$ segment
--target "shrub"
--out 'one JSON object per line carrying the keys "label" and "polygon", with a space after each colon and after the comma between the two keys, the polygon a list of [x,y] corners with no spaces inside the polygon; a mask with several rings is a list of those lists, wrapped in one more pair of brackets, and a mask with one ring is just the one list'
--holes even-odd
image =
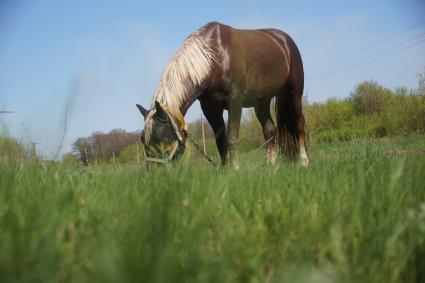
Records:
{"label": "shrub", "polygon": [[353,105],[356,112],[362,114],[379,114],[383,112],[389,104],[393,96],[392,91],[382,86],[374,81],[367,81],[362,83],[361,83],[356,87],[355,92],[351,94],[351,100],[353,101]]}
{"label": "shrub", "polygon": [[0,135],[0,164],[3,163],[7,163],[14,162],[27,159],[31,157],[31,155],[26,149],[24,145],[15,139],[12,138],[7,135],[3,134],[4,135]]}

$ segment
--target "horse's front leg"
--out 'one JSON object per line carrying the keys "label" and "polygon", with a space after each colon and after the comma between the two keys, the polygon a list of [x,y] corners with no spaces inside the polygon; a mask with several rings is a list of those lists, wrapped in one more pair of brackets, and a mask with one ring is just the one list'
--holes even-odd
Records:
{"label": "horse's front leg", "polygon": [[236,169],[239,169],[239,165],[238,158],[237,149],[239,142],[239,132],[241,119],[242,109],[242,97],[240,96],[234,95],[233,99],[230,100],[228,110],[228,121],[227,134],[229,146],[229,157],[231,166]]}
{"label": "horse's front leg", "polygon": [[228,162],[228,142],[226,134],[226,130],[225,123],[223,117],[223,108],[219,105],[213,101],[209,101],[204,99],[200,99],[201,107],[204,114],[214,132],[216,143],[221,159],[223,165],[226,165]]}

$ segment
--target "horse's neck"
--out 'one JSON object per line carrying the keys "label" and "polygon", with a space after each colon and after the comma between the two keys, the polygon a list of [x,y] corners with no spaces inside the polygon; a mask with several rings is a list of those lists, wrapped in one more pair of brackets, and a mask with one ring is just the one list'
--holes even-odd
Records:
{"label": "horse's neck", "polygon": [[170,100],[162,101],[163,105],[167,108],[167,110],[175,114],[181,114],[182,116],[186,116],[185,115],[188,110],[200,95],[200,94],[195,87],[190,93],[190,95],[184,96],[184,99],[179,101],[174,101]]}
{"label": "horse's neck", "polygon": [[196,100],[198,98],[199,94],[197,91],[193,91],[193,93],[187,97],[188,98],[184,100],[179,107],[179,110],[182,115],[185,116],[188,110]]}

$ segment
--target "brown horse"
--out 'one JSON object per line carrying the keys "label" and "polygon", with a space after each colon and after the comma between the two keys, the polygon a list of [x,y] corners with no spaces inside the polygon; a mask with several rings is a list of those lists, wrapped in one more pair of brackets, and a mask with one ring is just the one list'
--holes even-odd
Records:
{"label": "brown horse", "polygon": [[[256,115],[262,127],[265,140],[268,141],[266,147],[268,161],[274,164],[276,157],[276,142],[280,145],[282,153],[294,160],[299,153],[302,165],[309,165],[306,149],[306,137],[305,122],[302,110],[302,98],[304,83],[303,65],[299,50],[290,36],[280,30],[274,29],[242,30],[215,22],[205,25],[189,36],[163,73],[159,88],[154,96],[151,111],[137,105],[145,118],[145,127],[142,137],[142,142],[149,147],[153,145],[154,150],[148,151],[148,155],[155,150],[166,156],[171,153],[166,148],[174,148],[173,156],[175,151],[183,152],[187,133],[183,116],[197,98],[200,102],[202,110],[214,132],[218,149],[223,165],[229,162],[233,167],[238,168],[237,149],[242,108],[254,107]],[[276,127],[271,117],[270,110],[271,101],[275,96]],[[228,119],[227,132],[223,117],[223,110],[228,110]],[[170,145],[179,143],[174,147]]]}

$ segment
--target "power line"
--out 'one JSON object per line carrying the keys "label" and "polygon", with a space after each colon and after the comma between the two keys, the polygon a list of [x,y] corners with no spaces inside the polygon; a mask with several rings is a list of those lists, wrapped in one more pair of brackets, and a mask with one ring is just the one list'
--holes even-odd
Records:
{"label": "power line", "polygon": [[[372,55],[353,62],[347,65],[342,66],[330,71],[311,77],[310,76],[310,80],[312,78],[321,77],[326,74],[326,75],[331,74],[335,72],[347,70],[358,66],[359,65],[364,65],[364,64],[376,61],[374,58],[379,59],[382,57],[387,57],[387,55],[391,55],[398,52],[402,50],[404,50],[404,48],[400,49],[396,49],[397,48],[402,46],[409,42],[419,38],[425,35],[425,31],[424,33],[419,34],[401,43],[391,46],[391,47],[380,52],[378,52]],[[417,41],[412,44],[407,46],[407,48],[409,48],[416,45],[424,40],[425,39],[420,39],[422,40]],[[387,53],[390,51],[394,50],[395,48],[395,52],[393,52]]]}
{"label": "power line", "polygon": [[395,54],[401,52],[405,50],[413,47],[421,43],[425,42],[425,39],[423,39],[403,48],[399,49],[396,50],[390,53],[388,53],[368,61],[359,64],[353,65],[348,66],[334,70],[306,78],[306,80],[312,80],[324,77],[338,73],[345,72],[355,68],[361,67],[361,66],[369,64],[379,60]]}
{"label": "power line", "polygon": [[362,60],[358,61],[353,64],[345,66],[341,68],[335,69],[331,71],[316,75],[317,76],[307,77],[306,80],[312,80],[338,73],[344,72],[358,67],[372,63],[379,60],[395,54],[411,48],[421,43],[425,42],[425,38],[424,38],[409,45],[403,48],[400,48],[394,51],[389,53],[383,54],[382,55],[377,57],[371,56],[369,57],[375,57],[373,58],[369,58],[369,60]]}
{"label": "power line", "polygon": [[372,58],[372,60],[369,60],[365,62],[352,66],[353,67],[357,67],[365,65],[376,61],[381,59],[392,55],[403,51],[411,48],[421,43],[425,42],[425,37],[424,39],[417,41],[403,48],[398,49],[394,51],[383,55],[376,58]]}
{"label": "power line", "polygon": [[[357,61],[355,61],[352,63],[348,65],[342,66],[344,67],[348,67],[354,65],[358,65],[356,64],[361,63],[370,59],[372,59],[375,57],[379,57],[383,54],[393,50],[406,44],[416,39],[420,38],[425,35],[425,31],[424,33],[421,33],[405,41],[398,44],[392,46],[382,51],[366,57]],[[424,39],[417,41],[418,42],[422,42],[423,40]]]}
{"label": "power line", "polygon": [[312,69],[328,65],[342,60],[364,52],[390,41],[400,36],[401,35],[406,33],[420,26],[425,24],[425,21],[422,21],[404,30],[385,39],[377,42],[369,46],[363,48],[359,50],[353,52],[334,59],[329,60],[319,64],[308,66],[304,69]]}

